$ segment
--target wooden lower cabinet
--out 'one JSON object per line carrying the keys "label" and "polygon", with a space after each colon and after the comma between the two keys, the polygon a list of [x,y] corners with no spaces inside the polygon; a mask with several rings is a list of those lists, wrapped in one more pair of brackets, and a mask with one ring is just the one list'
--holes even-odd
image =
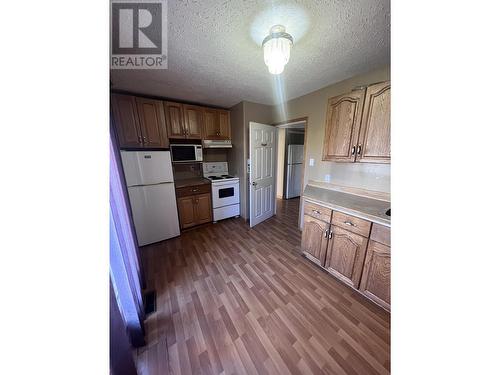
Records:
{"label": "wooden lower cabinet", "polygon": [[177,204],[179,213],[180,225],[181,229],[185,229],[212,221],[212,217],[211,194],[206,193],[204,194],[200,194],[189,196],[181,197],[177,199]]}
{"label": "wooden lower cabinet", "polygon": [[386,309],[390,311],[390,261],[391,255],[389,246],[370,240],[367,251],[364,268],[359,290],[369,298]]}
{"label": "wooden lower cabinet", "polygon": [[324,263],[328,239],[328,232],[330,224],[315,218],[308,215],[304,215],[304,222],[301,245],[304,255],[309,259],[322,267]]}
{"label": "wooden lower cabinet", "polygon": [[181,229],[185,229],[197,225],[196,220],[194,198],[192,195],[187,197],[177,198],[177,204],[179,212],[180,225]]}
{"label": "wooden lower cabinet", "polygon": [[195,196],[195,208],[197,223],[200,224],[207,223],[212,221],[211,194],[201,194]]}
{"label": "wooden lower cabinet", "polygon": [[328,243],[325,264],[326,270],[346,283],[356,288],[358,288],[361,277],[367,247],[368,239],[358,234],[353,233],[338,227],[332,225],[332,236]]}
{"label": "wooden lower cabinet", "polygon": [[[390,227],[374,223],[324,207],[320,205],[306,201],[304,205],[304,215],[301,247],[304,256],[346,284],[356,289],[377,304],[390,312]],[[332,218],[327,222],[326,218]]]}

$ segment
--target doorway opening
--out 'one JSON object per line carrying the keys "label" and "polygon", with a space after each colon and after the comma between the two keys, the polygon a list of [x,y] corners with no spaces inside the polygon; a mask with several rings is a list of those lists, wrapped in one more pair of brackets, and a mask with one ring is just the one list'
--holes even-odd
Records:
{"label": "doorway opening", "polygon": [[307,122],[307,118],[302,118],[284,122],[276,125],[278,132],[277,136],[278,140],[277,157],[277,190],[276,188],[277,207],[283,214],[296,216],[296,224],[300,226],[300,220],[299,213],[304,184],[304,171],[305,153]]}

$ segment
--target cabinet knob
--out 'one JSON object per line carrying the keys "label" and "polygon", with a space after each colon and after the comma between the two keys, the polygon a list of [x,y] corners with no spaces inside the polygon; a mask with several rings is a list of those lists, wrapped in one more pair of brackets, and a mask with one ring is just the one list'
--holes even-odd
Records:
{"label": "cabinet knob", "polygon": [[325,230],[324,238],[328,238],[328,236],[329,230],[327,230],[329,229]]}
{"label": "cabinet knob", "polygon": [[353,146],[351,151],[351,155],[355,155],[356,150],[356,146]]}
{"label": "cabinet knob", "polygon": [[315,214],[320,215],[321,213],[321,212],[317,210],[315,210],[311,211]]}
{"label": "cabinet knob", "polygon": [[344,224],[351,226],[355,226],[353,227],[357,226],[351,222],[347,221],[344,221]]}
{"label": "cabinet knob", "polygon": [[362,151],[361,145],[358,145],[357,152],[358,155],[361,155],[361,149]]}
{"label": "cabinet knob", "polygon": [[330,231],[328,237],[330,239],[332,239],[333,233],[334,232]]}

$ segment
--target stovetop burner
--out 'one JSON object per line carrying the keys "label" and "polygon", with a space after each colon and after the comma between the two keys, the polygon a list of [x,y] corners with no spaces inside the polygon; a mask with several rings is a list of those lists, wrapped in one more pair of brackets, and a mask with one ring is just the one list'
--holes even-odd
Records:
{"label": "stovetop burner", "polygon": [[233,176],[229,175],[223,175],[221,176],[209,176],[207,177],[211,180],[221,180],[225,179],[234,178]]}

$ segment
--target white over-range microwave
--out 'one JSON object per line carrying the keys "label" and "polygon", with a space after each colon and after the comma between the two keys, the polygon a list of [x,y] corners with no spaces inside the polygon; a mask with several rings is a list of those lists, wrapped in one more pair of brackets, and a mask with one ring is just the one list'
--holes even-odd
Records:
{"label": "white over-range microwave", "polygon": [[171,144],[170,148],[172,160],[174,162],[199,162],[203,161],[202,145],[198,144]]}

